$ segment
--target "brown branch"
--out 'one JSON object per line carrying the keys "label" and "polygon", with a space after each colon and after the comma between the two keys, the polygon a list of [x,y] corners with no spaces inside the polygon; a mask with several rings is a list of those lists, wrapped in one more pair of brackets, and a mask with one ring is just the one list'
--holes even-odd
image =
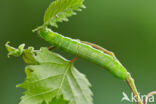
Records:
{"label": "brown branch", "polygon": [[132,93],[133,91],[133,96],[134,96],[137,102],[137,104],[143,104],[142,101],[143,100],[141,100],[136,87],[134,81],[134,79],[130,76],[126,81],[131,89]]}

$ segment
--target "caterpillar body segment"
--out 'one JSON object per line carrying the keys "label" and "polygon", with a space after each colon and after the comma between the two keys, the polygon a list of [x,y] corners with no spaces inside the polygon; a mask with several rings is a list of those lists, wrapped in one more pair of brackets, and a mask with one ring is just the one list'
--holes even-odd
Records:
{"label": "caterpillar body segment", "polygon": [[67,37],[65,37],[46,28],[47,29],[41,29],[43,30],[39,31],[39,35],[45,40],[49,42],[50,44],[55,46],[59,48],[68,53],[81,57],[98,65],[106,69],[110,72],[116,77],[120,79],[125,80],[129,77],[129,73],[127,71],[119,61],[114,59],[114,57],[110,55],[92,47],[91,46],[81,42],[79,40],[75,40]]}

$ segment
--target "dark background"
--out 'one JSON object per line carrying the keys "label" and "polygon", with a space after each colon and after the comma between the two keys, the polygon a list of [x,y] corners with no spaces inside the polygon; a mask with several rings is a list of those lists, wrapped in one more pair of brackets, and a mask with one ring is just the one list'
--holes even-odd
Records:
{"label": "dark background", "polygon": [[[156,90],[156,23],[156,0],[86,0],[85,4],[87,8],[77,15],[72,17],[69,22],[65,23],[60,23],[59,28],[54,30],[66,36],[87,41],[93,42],[102,46],[114,52],[118,58],[128,70],[132,75],[135,79],[136,83],[138,89],[141,94],[145,94],[153,90]],[[0,104],[16,104],[20,101],[20,97],[22,94],[22,89],[14,87],[17,84],[23,82],[25,77],[24,70],[25,65],[21,57],[19,58],[11,57],[9,60],[7,57],[7,52],[4,45],[7,41],[10,41],[12,45],[16,47],[22,43],[26,43],[26,46],[34,46],[36,50],[43,46],[51,46],[40,38],[36,33],[32,33],[32,29],[36,28],[38,26],[42,25],[44,12],[52,0],[0,0]],[[115,78],[109,73],[96,65],[81,59],[76,63],[77,68],[82,72],[85,73],[92,84],[92,89],[94,93],[94,100],[95,104],[131,104],[126,102],[121,103],[122,93],[124,90],[130,97],[130,90],[125,82]],[[68,55],[63,52],[59,50],[60,53],[67,57]]]}

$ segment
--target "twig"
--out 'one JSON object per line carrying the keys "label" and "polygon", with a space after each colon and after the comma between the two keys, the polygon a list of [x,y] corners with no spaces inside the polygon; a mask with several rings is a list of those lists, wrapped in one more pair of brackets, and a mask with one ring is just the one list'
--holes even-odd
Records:
{"label": "twig", "polygon": [[133,96],[134,96],[137,102],[137,104],[143,104],[141,99],[140,98],[139,94],[135,85],[134,80],[130,75],[129,78],[126,80],[128,84],[131,89],[132,93],[133,91]]}

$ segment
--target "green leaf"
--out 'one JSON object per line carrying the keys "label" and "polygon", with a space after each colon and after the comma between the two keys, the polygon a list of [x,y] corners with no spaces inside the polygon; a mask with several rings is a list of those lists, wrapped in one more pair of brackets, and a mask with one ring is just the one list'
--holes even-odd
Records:
{"label": "green leaf", "polygon": [[25,44],[21,44],[18,48],[18,49],[15,48],[10,46],[9,43],[11,42],[7,42],[5,45],[9,53],[8,52],[8,57],[12,56],[10,55],[14,56],[18,56],[22,55],[22,52],[23,54]]}
{"label": "green leaf", "polygon": [[35,57],[36,53],[33,47],[28,47],[28,49],[25,49],[23,53],[24,53],[23,57],[23,61],[24,60],[26,64],[31,65],[35,65],[39,63],[35,60],[34,55]]}
{"label": "green leaf", "polygon": [[46,10],[44,18],[44,25],[49,25],[57,27],[57,22],[59,22],[68,21],[68,17],[73,16],[71,15],[76,15],[76,12],[74,11],[81,11],[81,8],[85,8],[84,4],[83,6],[83,1],[85,0],[55,0],[57,1],[53,1],[50,5],[48,9]]}
{"label": "green leaf", "polygon": [[[49,104],[56,104],[54,103],[58,98],[59,96],[63,95],[65,100],[71,102],[68,104],[93,104],[92,101],[92,93],[90,89],[89,90],[90,84],[88,80],[87,80],[85,76],[78,71],[73,65],[73,63],[72,63],[61,56],[55,53],[50,51],[46,48],[41,48],[40,50],[36,51],[31,48],[29,48],[24,50],[24,60],[28,60],[25,62],[29,64],[25,69],[26,73],[26,77],[27,76],[23,84],[17,85],[17,87],[21,87],[25,89],[24,96],[23,95],[19,104],[40,104],[44,101],[48,104],[48,102],[52,101],[53,102]],[[67,104],[65,103],[59,103],[62,104]],[[29,59],[32,61],[28,61]]]}
{"label": "green leaf", "polygon": [[53,100],[47,103],[45,102],[41,103],[43,104],[69,104],[69,101],[67,101],[62,97],[64,96],[58,96],[60,97],[56,97],[52,99]]}

